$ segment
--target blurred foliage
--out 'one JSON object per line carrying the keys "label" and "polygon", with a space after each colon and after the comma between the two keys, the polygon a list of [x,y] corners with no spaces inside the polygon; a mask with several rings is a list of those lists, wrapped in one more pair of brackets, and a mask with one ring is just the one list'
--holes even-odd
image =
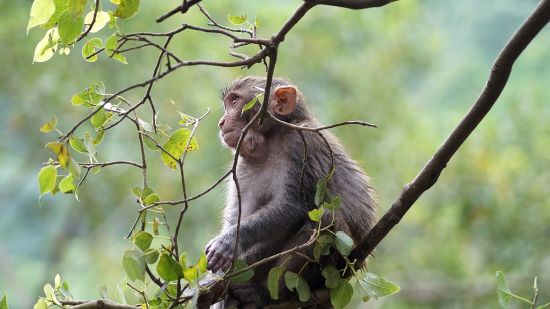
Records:
{"label": "blurred foliage", "polygon": [[[349,151],[371,175],[380,198],[381,212],[387,210],[405,183],[411,180],[475,99],[487,77],[493,60],[515,29],[536,4],[536,0],[517,1],[507,0],[420,1],[402,0],[381,9],[355,11],[317,6],[290,32],[280,49],[276,74],[295,81],[308,98],[313,111],[323,123],[352,119],[372,121],[380,127],[376,130],[347,127],[334,130]],[[550,153],[550,128],[544,119],[550,119],[548,84],[550,77],[550,29],[543,30],[516,64],[505,91],[491,112],[448,165],[435,186],[424,195],[377,249],[368,269],[400,284],[402,292],[369,305],[382,308],[448,308],[497,307],[498,301],[494,286],[494,272],[504,270],[518,295],[529,295],[533,275],[538,275],[540,302],[550,302]],[[93,64],[85,62],[77,50],[66,56],[57,55],[44,64],[32,64],[34,47],[44,34],[32,30],[25,36],[31,1],[5,1],[0,3],[2,66],[0,73],[0,122],[4,124],[0,134],[1,187],[0,246],[0,291],[6,291],[12,308],[30,308],[46,283],[58,273],[71,284],[71,292],[84,299],[97,298],[103,285],[110,291],[125,277],[120,260],[129,243],[124,238],[137,211],[129,188],[140,185],[140,171],[121,167],[106,168],[89,179],[79,193],[80,203],[68,196],[43,197],[39,208],[36,175],[50,151],[42,146],[51,139],[38,130],[53,114],[58,115],[58,126],[67,129],[82,117],[82,111],[71,106],[71,96],[93,81],[102,81],[113,91],[149,77],[158,52],[141,51],[127,55],[128,65],[100,58]],[[265,74],[264,68],[258,65],[250,70],[193,67],[180,70],[157,85],[153,91],[163,118],[175,127],[179,119],[176,110],[199,116],[209,107],[213,109],[196,133],[201,150],[189,154],[187,174],[190,195],[203,190],[223,173],[232,155],[217,141],[217,120],[223,111],[216,90],[240,74]],[[217,232],[219,213],[223,205],[223,189],[217,189],[191,204],[182,229],[182,242],[192,261],[197,261],[206,242]],[[261,17],[260,36],[271,36],[296,8],[297,1],[235,2],[204,2],[214,18],[221,21],[231,14]],[[154,19],[177,5],[179,1],[161,2],[143,1],[139,14],[124,24],[125,31],[168,31],[182,22],[206,24],[196,10],[156,25]],[[172,45],[182,59],[229,59],[226,38],[198,33],[185,33]],[[123,125],[106,137],[101,146],[102,160],[138,159],[135,138]],[[165,168],[159,159],[157,173],[150,173],[150,184],[164,198],[178,198],[177,174]],[[138,99],[137,91],[129,98]]]}

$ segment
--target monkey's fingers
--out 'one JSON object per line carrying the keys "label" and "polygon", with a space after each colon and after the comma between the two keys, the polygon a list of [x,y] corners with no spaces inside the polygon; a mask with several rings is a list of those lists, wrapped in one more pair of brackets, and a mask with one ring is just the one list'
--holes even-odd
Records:
{"label": "monkey's fingers", "polygon": [[216,264],[219,258],[219,256],[215,254],[216,253],[212,250],[207,253],[207,269],[212,271],[215,272],[217,271],[213,269]]}

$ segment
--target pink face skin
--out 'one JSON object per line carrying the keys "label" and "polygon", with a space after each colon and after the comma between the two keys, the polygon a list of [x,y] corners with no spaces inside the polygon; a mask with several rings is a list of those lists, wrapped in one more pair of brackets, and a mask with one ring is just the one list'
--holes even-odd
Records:
{"label": "pink face skin", "polygon": [[[220,138],[227,147],[233,150],[236,148],[242,131],[250,119],[241,114],[242,109],[245,104],[249,102],[251,98],[243,96],[237,91],[233,90],[226,94],[223,101],[224,107],[224,114],[221,118],[218,124],[220,131]],[[252,129],[247,132],[239,153],[244,157],[255,157],[259,155],[257,149],[259,149],[266,139],[259,133]]]}
{"label": "pink face skin", "polygon": [[[257,110],[259,104],[243,114],[241,109],[257,95],[253,92],[249,93],[239,89],[233,89],[223,97],[224,113],[219,122],[220,134],[221,139],[226,146],[233,150],[236,148],[242,131],[250,120],[250,115],[254,115]],[[263,125],[253,125],[247,133],[240,149],[240,155],[245,158],[254,159],[262,158],[269,150],[269,143],[267,143],[264,133],[274,125],[270,119],[264,119]],[[275,89],[269,102],[269,108],[271,113],[279,115],[286,115],[290,113],[294,110],[296,103],[296,88],[289,86],[284,86]]]}

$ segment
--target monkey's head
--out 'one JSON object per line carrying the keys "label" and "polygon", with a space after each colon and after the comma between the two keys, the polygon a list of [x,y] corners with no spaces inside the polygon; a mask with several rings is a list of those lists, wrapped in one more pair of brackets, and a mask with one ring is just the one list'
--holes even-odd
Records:
{"label": "monkey's head", "polygon": [[[236,79],[229,86],[222,90],[221,96],[223,101],[224,113],[219,122],[220,136],[224,144],[231,149],[235,149],[242,131],[252,118],[259,111],[262,101],[258,102],[251,108],[243,112],[244,106],[256,98],[265,89],[266,78],[262,77],[248,76]],[[297,123],[310,117],[302,95],[296,87],[287,80],[279,78],[273,78],[267,110],[274,116],[284,121]],[[246,136],[241,147],[240,154],[246,158],[259,158],[268,151],[268,141],[275,132],[283,130],[283,126],[266,117],[261,125],[257,123],[253,124]]]}

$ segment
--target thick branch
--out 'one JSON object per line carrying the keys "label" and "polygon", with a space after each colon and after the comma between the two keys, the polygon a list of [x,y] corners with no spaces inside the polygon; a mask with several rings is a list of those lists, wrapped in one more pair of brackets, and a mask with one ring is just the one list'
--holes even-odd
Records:
{"label": "thick branch", "polygon": [[396,201],[389,210],[373,228],[368,234],[365,239],[352,253],[352,258],[365,258],[401,219],[418,198],[436,182],[440,174],[454,154],[489,111],[500,95],[505,86],[514,63],[520,55],[532,40],[550,20],[550,0],[543,0],[514,34],[498,56],[494,64],[486,85],[472,107],[415,178],[412,182],[406,185]]}
{"label": "thick branch", "polygon": [[363,9],[375,7],[380,7],[398,0],[304,0],[305,2],[322,5],[333,6],[352,9]]}
{"label": "thick branch", "polygon": [[100,299],[99,300],[87,301],[67,301],[61,302],[65,305],[69,305],[71,309],[133,309],[140,308],[140,306],[135,306],[116,303],[108,300]]}

